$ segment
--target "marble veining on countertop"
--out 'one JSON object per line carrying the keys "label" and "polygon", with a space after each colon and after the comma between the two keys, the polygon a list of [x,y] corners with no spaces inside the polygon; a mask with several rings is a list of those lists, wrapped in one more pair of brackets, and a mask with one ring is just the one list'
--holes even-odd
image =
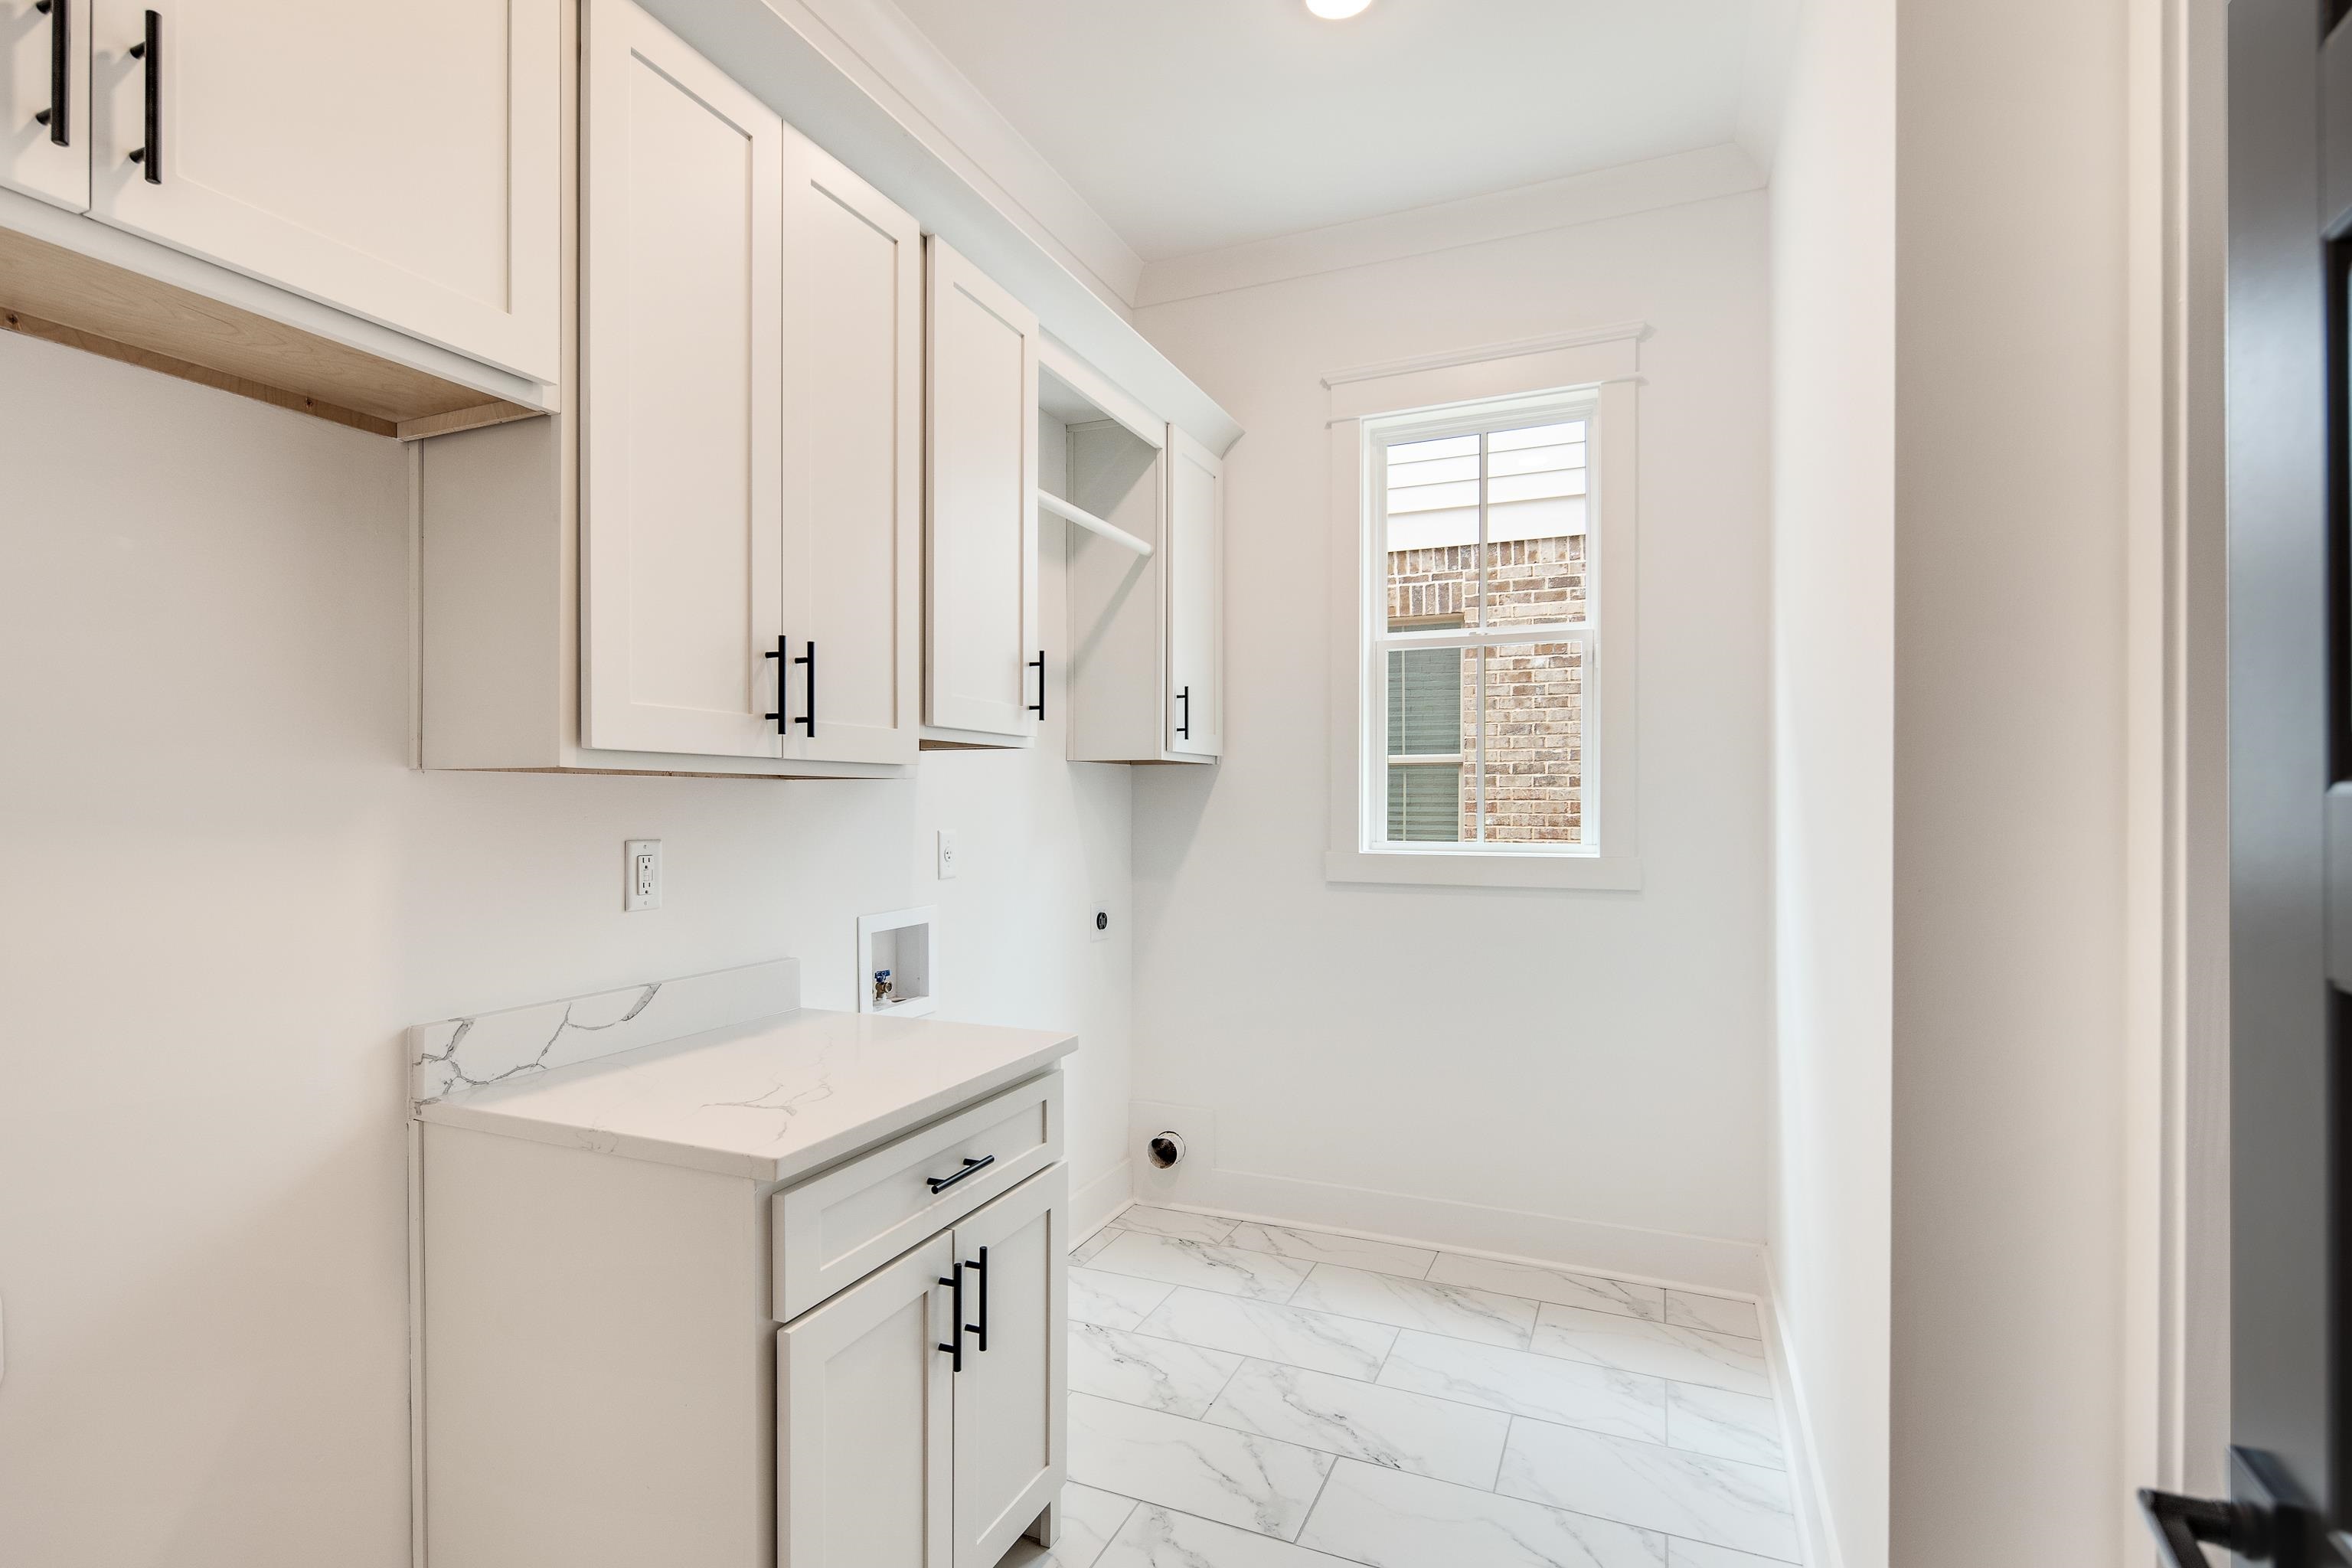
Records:
{"label": "marble veining on countertop", "polygon": [[[801,1008],[710,1024],[726,1011],[797,994],[797,978],[739,971],[411,1029],[412,1068],[419,1083],[415,1112],[421,1121],[668,1163],[762,1181],[787,1181],[1049,1067],[1077,1046],[1069,1034]],[[655,998],[722,982],[730,1007],[671,1004],[672,1024],[695,1030],[678,1037],[645,1039]],[[496,1040],[494,1051],[468,1062],[467,1043]]]}

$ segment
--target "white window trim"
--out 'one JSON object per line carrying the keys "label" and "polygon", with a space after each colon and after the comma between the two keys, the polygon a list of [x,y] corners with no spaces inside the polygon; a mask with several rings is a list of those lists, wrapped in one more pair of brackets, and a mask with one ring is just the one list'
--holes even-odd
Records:
{"label": "white window trim", "polygon": [[[1612,890],[1640,889],[1636,689],[1638,574],[1636,489],[1638,343],[1648,329],[1635,324],[1548,340],[1337,373],[1324,379],[1332,395],[1329,429],[1333,569],[1328,881]],[[1366,756],[1372,742],[1368,697],[1373,641],[1386,601],[1372,581],[1370,477],[1364,426],[1385,416],[1529,395],[1582,393],[1597,398],[1598,439],[1591,448],[1587,526],[1596,558],[1594,681],[1589,692],[1597,845],[1589,851],[1516,850],[1488,847],[1374,846]],[[1527,641],[1529,628],[1510,628],[1512,641]]]}

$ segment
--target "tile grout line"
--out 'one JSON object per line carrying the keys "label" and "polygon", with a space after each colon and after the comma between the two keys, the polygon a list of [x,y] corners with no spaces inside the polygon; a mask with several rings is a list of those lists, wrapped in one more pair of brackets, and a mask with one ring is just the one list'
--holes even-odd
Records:
{"label": "tile grout line", "polygon": [[[1496,1263],[1536,1272],[1550,1272],[1572,1278],[1599,1279],[1627,1288],[1655,1289],[1664,1292],[1761,1307],[1762,1297],[1736,1293],[1720,1287],[1708,1287],[1658,1279],[1621,1279],[1601,1268],[1510,1256],[1486,1256],[1473,1252],[1457,1252],[1442,1246],[1354,1235],[1348,1232],[1269,1219],[1252,1219],[1180,1208],[1170,1212],[1189,1213],[1240,1226],[1252,1225],[1313,1235],[1323,1235],[1417,1252],[1431,1252],[1433,1259],[1449,1256],[1476,1262]],[[1731,1335],[1738,1338],[1761,1339],[1761,1335]],[[1129,1206],[1159,1206],[1130,1202]]]}
{"label": "tile grout line", "polygon": [[[1335,1456],[1333,1463],[1321,1479],[1316,1496],[1302,1517],[1297,1535],[1289,1542],[1304,1551],[1314,1551],[1303,1546],[1303,1535],[1328,1489],[1330,1479],[1345,1458],[1345,1456]],[[1361,1561],[1357,1558],[1347,1561]]]}
{"label": "tile grout line", "polygon": [[[1095,1554],[1095,1562],[1098,1562],[1110,1550],[1133,1517],[1140,1504],[1139,1500],[1128,1499],[1129,1506],[1118,1521],[1104,1537],[1103,1543]],[[1046,1548],[1047,1556],[1054,1556],[1054,1548]],[[1109,1493],[1105,1494],[1124,1497],[1124,1494]],[[1094,1568],[1090,1563],[1085,1568]],[[1066,1477],[1065,1486],[1069,1485]]]}
{"label": "tile grout line", "polygon": [[[1280,1301],[1270,1304],[1284,1305],[1294,1302],[1297,1293],[1312,1279],[1312,1268],[1323,1267],[1345,1268],[1358,1273],[1395,1279],[1403,1279],[1429,1286],[1433,1289],[1446,1289],[1474,1291],[1534,1306],[1538,1310],[1538,1321],[1537,1326],[1540,1326],[1540,1310],[1546,1307],[1557,1307],[1564,1310],[1591,1311],[1598,1315],[1687,1333],[1697,1333],[1712,1339],[1739,1341],[1757,1345],[1759,1356],[1765,1344],[1761,1337],[1738,1334],[1724,1331],[1671,1323],[1662,1316],[1656,1319],[1645,1318],[1634,1313],[1612,1311],[1606,1308],[1583,1306],[1574,1303],[1550,1301],[1541,1298],[1521,1296],[1505,1291],[1489,1289],[1484,1287],[1455,1285],[1422,1277],[1388,1274],[1383,1271],[1360,1268],[1353,1265],[1328,1263],[1325,1261],[1288,1258],[1279,1253],[1259,1252],[1250,1248],[1232,1247],[1231,1250],[1249,1252],[1257,1257],[1272,1258],[1289,1262],[1302,1262],[1309,1264],[1309,1275],[1302,1279]],[[1199,1241],[1194,1238],[1160,1236],[1159,1239],[1188,1242],[1195,1246],[1230,1246],[1226,1243]],[[1128,1232],[1134,1235],[1160,1236],[1154,1232]],[[1369,1319],[1351,1319],[1361,1321],[1380,1321]],[[1331,1312],[1332,1316],[1350,1316],[1344,1313]],[[1153,1278],[1149,1276],[1126,1276],[1131,1278]],[[1663,1290],[1675,1289],[1669,1287],[1657,1287]],[[1735,1300],[1731,1298],[1710,1298],[1719,1300]],[[1301,1310],[1328,1310],[1320,1308]],[[1606,1277],[1595,1275],[1591,1278],[1600,1279]],[[1612,1281],[1626,1285],[1632,1282]],[[1118,1272],[1105,1268],[1102,1272]],[[1094,1267],[1090,1264],[1082,1267]]]}
{"label": "tile grout line", "polygon": [[[1534,1348],[1531,1331],[1529,1342],[1515,1345],[1498,1345],[1490,1341],[1474,1340],[1432,1329],[1390,1323],[1379,1320],[1362,1318],[1328,1309],[1296,1306],[1290,1301],[1274,1302],[1232,1293],[1210,1290],[1204,1287],[1178,1285],[1143,1276],[1119,1275],[1118,1278],[1141,1279],[1153,1284],[1171,1284],[1171,1289],[1190,1289],[1244,1303],[1281,1307],[1293,1310],[1339,1319],[1343,1321],[1394,1330],[1399,1336],[1407,1331],[1422,1333],[1433,1338],[1485,1350],[1508,1350],[1572,1365],[1584,1366],[1631,1376],[1648,1378],[1665,1384],[1673,1384],[1745,1397],[1765,1399],[1773,1403],[1777,1411],[1777,1400],[1771,1394],[1757,1394],[1745,1390],[1702,1383],[1687,1378],[1672,1378],[1661,1373],[1647,1373],[1606,1363],[1558,1354]],[[1219,1347],[1200,1345],[1165,1334],[1145,1336],[1187,1345],[1192,1348],[1215,1350]],[[1391,1340],[1389,1351],[1383,1352],[1380,1371],[1383,1371],[1395,1348],[1395,1341]],[[1379,1371],[1372,1379],[1353,1381],[1378,1383]],[[1270,1356],[1257,1356],[1251,1359],[1276,1360]],[[1219,1353],[1242,1354],[1245,1352],[1225,1351]],[[1127,1332],[1140,1332],[1139,1329],[1120,1331]],[[1347,1377],[1346,1373],[1328,1373],[1334,1376]],[[1320,1369],[1301,1367],[1300,1370],[1316,1371]],[[1644,1321],[1628,1318],[1626,1321]],[[1279,1363],[1286,1365],[1296,1365],[1290,1363]],[[1544,1326],[1539,1321],[1535,1327]]]}

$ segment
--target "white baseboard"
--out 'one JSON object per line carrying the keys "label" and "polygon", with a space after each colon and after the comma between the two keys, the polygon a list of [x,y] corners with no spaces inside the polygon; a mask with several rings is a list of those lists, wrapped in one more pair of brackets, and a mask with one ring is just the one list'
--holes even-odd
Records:
{"label": "white baseboard", "polygon": [[1768,1291],[1764,1305],[1767,1357],[1775,1388],[1784,1452],[1797,1509],[1802,1560],[1811,1568],[1844,1568],[1828,1503],[1806,1395],[1806,1388],[1779,1309],[1780,1290],[1768,1254],[1765,1264]]}
{"label": "white baseboard", "polygon": [[1133,1173],[1131,1161],[1122,1159],[1115,1167],[1074,1191],[1071,1199],[1073,1241],[1083,1241],[1132,1203]]}
{"label": "white baseboard", "polygon": [[1256,1173],[1193,1166],[1188,1159],[1176,1181],[1155,1181],[1145,1202],[1338,1232],[1371,1238],[1590,1270],[1616,1278],[1712,1289],[1760,1299],[1768,1286],[1762,1247],[1757,1244],[1656,1231]]}

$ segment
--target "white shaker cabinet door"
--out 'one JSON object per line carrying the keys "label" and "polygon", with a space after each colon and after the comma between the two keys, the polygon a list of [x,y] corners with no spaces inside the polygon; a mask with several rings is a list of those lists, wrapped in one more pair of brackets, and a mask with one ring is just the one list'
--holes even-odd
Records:
{"label": "white shaker cabinet door", "polygon": [[1035,316],[935,237],[929,242],[928,500],[926,541],[926,722],[936,726],[1025,742],[1042,654],[1037,642],[1037,523],[1034,500],[1037,442],[1037,321]]}
{"label": "white shaker cabinet door", "polygon": [[856,763],[912,763],[919,748],[922,374],[922,258],[919,223],[832,157],[788,128],[784,132],[782,425],[784,635],[791,643],[785,756]]}
{"label": "white shaker cabinet door", "polygon": [[561,93],[563,67],[560,0],[70,0],[91,9],[89,211],[103,221],[527,377],[552,383],[560,376]]}
{"label": "white shaker cabinet door", "polygon": [[950,1568],[953,1404],[950,1307],[956,1254],[945,1232],[777,1331],[777,1531],[779,1568]]}
{"label": "white shaker cabinet door", "polygon": [[586,12],[583,550],[583,742],[603,750],[758,757],[780,756],[779,696],[790,672],[776,652],[782,633],[779,416],[784,126],[772,111],[627,0],[590,0]]}
{"label": "white shaker cabinet door", "polygon": [[1166,745],[1172,752],[1213,757],[1222,754],[1223,664],[1222,643],[1222,597],[1224,496],[1222,461],[1202,446],[1171,426],[1169,434],[1170,543],[1166,565],[1167,622],[1169,637]]}
{"label": "white shaker cabinet door", "polygon": [[1060,1162],[960,1222],[953,1232],[957,1261],[965,1273],[968,1314],[982,1331],[966,1334],[963,1368],[954,1378],[954,1568],[991,1568],[1059,1497],[1066,1474],[1067,1166]]}
{"label": "white shaker cabinet door", "polygon": [[75,210],[86,210],[89,203],[89,0],[0,0],[0,185]]}

